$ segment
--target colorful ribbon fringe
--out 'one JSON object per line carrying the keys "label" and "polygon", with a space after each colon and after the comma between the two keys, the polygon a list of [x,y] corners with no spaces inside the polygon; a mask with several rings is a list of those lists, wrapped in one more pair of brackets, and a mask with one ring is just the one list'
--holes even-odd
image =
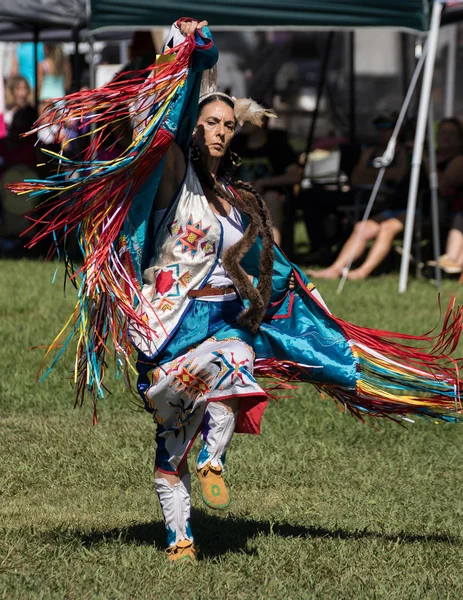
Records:
{"label": "colorful ribbon fringe", "polygon": [[[77,339],[74,379],[77,390],[76,403],[82,402],[87,389],[95,399],[105,395],[104,378],[108,355],[113,356],[117,375],[123,372],[129,381],[130,357],[134,349],[128,335],[128,322],[150,335],[148,325],[139,317],[134,308],[140,298],[140,275],[134,263],[124,228],[132,201],[140,188],[165,155],[173,138],[163,127],[175,100],[186,83],[194,42],[190,36],[182,44],[162,55],[161,60],[144,72],[136,72],[127,81],[127,74],[99,89],[77,93],[55,102],[45,110],[31,133],[53,126],[60,134],[74,130],[71,141],[88,140],[84,150],[73,158],[47,151],[48,156],[59,161],[59,172],[46,180],[29,180],[9,187],[18,194],[28,194],[43,200],[31,216],[33,234],[29,247],[53,234],[56,249],[62,247],[71,231],[76,233],[83,259],[82,267],[76,268],[64,250],[68,276],[78,290],[78,300],[74,311],[47,351],[43,363],[54,353],[54,361],[43,377],[47,375],[65,351],[72,339]],[[293,362],[273,359],[256,361],[255,375],[278,380],[275,388],[292,388],[289,382],[307,381],[334,399],[341,407],[363,420],[366,414],[394,419],[408,419],[407,415],[419,415],[432,419],[451,420],[462,419],[459,372],[463,360],[449,358],[457,345],[463,321],[462,309],[451,306],[446,315],[442,332],[438,335],[413,336],[359,327],[333,317],[349,344],[357,361],[357,386],[351,390],[340,386],[314,383],[314,368]],[[100,160],[98,156],[103,144],[110,150],[122,139],[124,127],[130,119],[135,128],[135,137],[114,160]],[[300,286],[305,289],[306,283],[295,273]],[[114,138],[114,132],[120,128],[119,137]]]}
{"label": "colorful ribbon fringe", "polygon": [[[31,247],[52,234],[56,245],[50,256],[64,245],[70,232],[76,232],[83,259],[82,267],[75,268],[65,250],[68,277],[78,289],[78,299],[74,312],[46,352],[44,363],[53,352],[57,355],[43,377],[49,373],[73,338],[77,338],[77,352],[74,371],[74,380],[77,387],[77,402],[82,402],[85,391],[89,390],[94,399],[104,396],[104,376],[108,355],[114,354],[118,376],[122,368],[127,376],[133,349],[128,336],[128,321],[146,332],[148,327],[135,312],[134,307],[139,299],[140,286],[125,238],[121,233],[133,198],[167,152],[173,136],[162,128],[173,104],[186,82],[191,57],[195,44],[191,36],[180,45],[164,53],[157,62],[144,72],[125,73],[104,87],[70,95],[49,105],[39,119],[30,134],[53,126],[59,136],[74,129],[73,139],[63,144],[63,151],[70,142],[87,141],[85,149],[73,158],[43,150],[59,163],[59,172],[45,180],[29,180],[9,186],[12,191],[41,199],[37,208],[29,217],[33,222],[29,230],[35,232],[27,246]],[[136,125],[134,138],[114,160],[99,160],[98,155],[103,145],[110,151],[120,142],[126,124]],[[109,143],[111,133],[114,141]]]}
{"label": "colorful ribbon fringe", "polygon": [[[384,417],[397,421],[411,421],[409,417],[415,415],[434,420],[457,422],[463,420],[459,371],[463,365],[463,358],[454,359],[450,356],[456,349],[461,334],[463,322],[463,307],[455,307],[454,299],[450,304],[444,319],[442,330],[438,335],[426,334],[418,336],[360,327],[332,316],[333,321],[338,325],[350,346],[357,363],[357,380],[355,388],[349,389],[334,383],[330,385],[316,382],[316,367],[273,359],[256,361],[254,375],[262,377],[269,377],[280,382],[282,389],[287,389],[289,382],[309,382],[321,392],[335,400],[343,412],[349,412],[364,422],[366,414],[375,418]],[[299,282],[303,286],[300,276],[294,273]]]}

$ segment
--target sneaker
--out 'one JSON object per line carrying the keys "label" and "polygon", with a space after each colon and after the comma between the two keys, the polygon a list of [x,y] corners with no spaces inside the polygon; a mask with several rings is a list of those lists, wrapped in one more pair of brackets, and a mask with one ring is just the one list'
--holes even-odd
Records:
{"label": "sneaker", "polygon": [[174,546],[167,548],[166,553],[169,561],[173,562],[176,561],[187,561],[196,562],[197,560],[196,556],[197,550],[192,541],[185,539],[186,540],[181,540]]}
{"label": "sneaker", "polygon": [[197,469],[197,473],[200,483],[202,491],[202,498],[206,505],[213,509],[224,510],[230,503],[230,497],[225,483],[222,476],[222,469],[220,466],[214,467],[208,462],[203,468]]}

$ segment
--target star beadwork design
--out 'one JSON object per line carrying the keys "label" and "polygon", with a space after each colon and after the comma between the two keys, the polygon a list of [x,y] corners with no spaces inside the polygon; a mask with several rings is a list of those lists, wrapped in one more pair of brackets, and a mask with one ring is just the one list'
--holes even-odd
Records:
{"label": "star beadwork design", "polygon": [[190,397],[195,397],[195,398],[203,396],[209,392],[211,388],[210,385],[212,378],[212,376],[198,366],[193,363],[188,363],[181,366],[179,372],[174,375],[172,383],[174,386],[176,392],[183,392]]}
{"label": "star beadwork design", "polygon": [[244,359],[240,361],[235,360],[234,352],[230,352],[230,360],[227,359],[222,351],[212,353],[218,358],[214,362],[219,368],[219,372],[216,377],[218,381],[215,387],[218,390],[226,378],[230,377],[232,385],[237,378],[243,386],[246,383],[245,378],[255,383],[255,379],[247,369],[246,366],[250,363],[249,359]]}
{"label": "star beadwork design", "polygon": [[[181,246],[182,253],[186,253],[190,252],[193,257],[196,255],[199,245],[203,239],[208,233],[210,229],[210,226],[202,227],[202,219],[195,223],[194,223],[191,214],[186,225],[185,230],[175,244],[177,246]],[[179,234],[181,229],[180,227]]]}

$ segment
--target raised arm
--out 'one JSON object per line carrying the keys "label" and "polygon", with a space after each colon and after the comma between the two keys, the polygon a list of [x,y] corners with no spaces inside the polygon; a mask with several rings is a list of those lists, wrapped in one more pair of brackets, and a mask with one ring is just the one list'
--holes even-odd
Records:
{"label": "raised arm", "polygon": [[[154,206],[156,211],[167,208],[181,184],[186,170],[186,162],[184,154],[178,145],[174,142],[166,154],[165,164],[157,192],[155,198]],[[174,46],[181,42],[184,37],[195,34],[196,30],[208,25],[206,21],[199,22],[185,19],[181,19],[175,23],[172,27],[166,42],[166,46]]]}

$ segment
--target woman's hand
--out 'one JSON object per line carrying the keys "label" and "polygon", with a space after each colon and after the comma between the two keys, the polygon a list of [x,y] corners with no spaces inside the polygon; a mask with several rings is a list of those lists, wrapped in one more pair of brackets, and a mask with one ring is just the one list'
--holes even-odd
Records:
{"label": "woman's hand", "polygon": [[182,21],[179,26],[180,32],[186,37],[190,35],[194,35],[195,31],[200,29],[203,27],[208,25],[208,21],[203,21],[199,22],[195,21]]}
{"label": "woman's hand", "polygon": [[295,289],[296,281],[293,273],[292,273],[289,280],[288,284],[288,288],[289,290],[293,290]]}

